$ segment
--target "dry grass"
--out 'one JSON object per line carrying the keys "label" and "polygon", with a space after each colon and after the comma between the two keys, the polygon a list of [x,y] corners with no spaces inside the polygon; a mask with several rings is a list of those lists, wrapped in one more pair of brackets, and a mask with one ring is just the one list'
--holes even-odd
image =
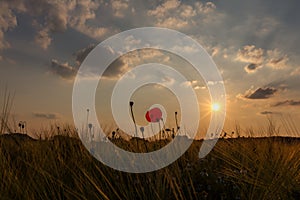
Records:
{"label": "dry grass", "polygon": [[[199,160],[197,156],[201,141],[195,141],[190,148],[179,160],[167,167],[155,172],[143,174],[130,174],[117,171],[105,166],[90,155],[77,138],[66,136],[55,136],[46,140],[33,140],[23,135],[16,134],[14,135],[1,135],[0,140],[0,175],[2,179],[0,186],[1,199],[222,199],[293,199],[300,193],[299,182],[300,157],[299,153],[300,143],[299,139],[283,138],[263,138],[259,139],[245,138],[220,140],[215,148],[205,159]],[[123,141],[123,146],[128,146],[131,141]]]}
{"label": "dry grass", "polygon": [[8,132],[12,132],[9,125],[9,121],[10,113],[13,103],[14,95],[12,95],[9,91],[7,87],[5,87],[4,92],[3,94],[0,93],[0,95],[4,95],[3,96],[2,103],[0,99],[0,103],[2,104],[0,116],[0,134],[2,134],[6,131]]}

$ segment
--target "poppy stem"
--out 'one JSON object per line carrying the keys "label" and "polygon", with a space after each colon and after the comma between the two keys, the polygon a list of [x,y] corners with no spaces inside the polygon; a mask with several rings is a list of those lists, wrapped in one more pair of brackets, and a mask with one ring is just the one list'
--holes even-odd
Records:
{"label": "poppy stem", "polygon": [[175,112],[175,119],[177,131],[177,133],[179,129],[177,116],[177,112]]}
{"label": "poppy stem", "polygon": [[132,101],[130,101],[130,108],[132,119],[134,123],[135,129],[135,134],[137,146],[138,150],[139,149],[137,137],[137,129],[136,122],[134,117],[133,108],[134,102]]}
{"label": "poppy stem", "polygon": [[88,132],[89,129],[88,127],[89,125],[89,111],[91,110],[87,109],[87,115],[86,128],[86,136],[87,138],[89,134],[89,130]]}
{"label": "poppy stem", "polygon": [[148,149],[147,146],[144,135],[144,127],[141,127],[140,130],[142,134],[144,145],[147,153],[148,153]]}
{"label": "poppy stem", "polygon": [[165,140],[165,130],[166,132],[165,124],[163,118],[161,118],[161,119],[163,126],[163,137]]}
{"label": "poppy stem", "polygon": [[158,118],[157,120],[159,127],[159,142],[161,148],[162,133],[161,130],[160,120]]}

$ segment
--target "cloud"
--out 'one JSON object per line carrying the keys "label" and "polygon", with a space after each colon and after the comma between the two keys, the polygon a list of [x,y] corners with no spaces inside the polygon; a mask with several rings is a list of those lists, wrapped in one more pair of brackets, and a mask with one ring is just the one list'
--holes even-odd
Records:
{"label": "cloud", "polygon": [[48,119],[58,119],[60,118],[58,114],[56,113],[47,113],[35,112],[37,113],[32,113],[33,116],[37,118]]}
{"label": "cloud", "polygon": [[[14,29],[17,25],[17,20],[16,13],[24,13],[28,14],[32,17],[35,18],[33,25],[39,29],[36,34],[35,38],[35,42],[39,45],[45,50],[51,43],[51,39],[48,33],[53,32],[66,30],[66,26],[67,16],[63,10],[64,4],[54,3],[54,1],[41,0],[38,4],[35,1],[31,0],[26,1],[22,0],[12,0],[14,1],[5,0],[1,1],[0,22],[0,50],[4,49],[9,47],[9,43],[4,40],[4,34],[9,30]],[[38,18],[39,18],[39,21],[35,19]]]}
{"label": "cloud", "polygon": [[77,51],[77,52],[73,54],[75,57],[76,62],[79,66],[87,56],[96,46],[95,44],[91,44],[86,47]]}
{"label": "cloud", "polygon": [[265,87],[267,88],[259,88],[253,91],[252,90],[248,90],[244,96],[244,98],[251,99],[267,99],[274,95],[277,91],[277,89],[269,87]]}
{"label": "cloud", "polygon": [[[91,44],[86,47],[82,49],[79,50],[73,54],[75,59],[74,65],[69,64],[68,62],[62,63],[56,60],[57,59],[52,59],[51,62],[50,71],[65,80],[70,80],[74,79],[80,66],[83,61],[87,56],[96,46],[95,44]],[[105,79],[115,79],[120,78],[122,74],[124,74],[129,69],[129,65],[134,65],[136,61],[137,62],[143,60],[142,57],[138,57],[142,51],[136,52],[132,52],[123,57],[116,59],[105,71],[102,76]],[[159,51],[155,51],[151,49],[147,50],[142,50],[144,51],[146,52],[144,59],[149,59],[157,57],[161,55],[162,55]]]}
{"label": "cloud", "polygon": [[[66,80],[70,80],[74,79],[81,64],[88,54],[94,49],[96,45],[95,44],[91,44],[86,47],[79,50],[75,53],[73,54],[75,58],[75,63],[76,64],[72,65],[67,62],[63,63],[56,60],[57,59],[52,59],[51,62],[51,71],[52,73],[57,75],[63,79]],[[127,71],[128,71],[128,63],[124,61],[128,61],[125,57],[121,57],[121,58],[116,59],[105,71],[102,76],[105,79],[114,79],[121,78],[119,77]],[[160,54],[154,52],[153,54],[146,55],[149,57],[150,55],[157,56]],[[130,55],[128,54],[129,58],[128,58],[130,61]],[[152,52],[150,51],[146,51],[150,53]]]}
{"label": "cloud", "polygon": [[[55,59],[51,59],[51,72],[57,75],[65,80],[70,80],[74,79],[81,64],[87,56],[96,46],[95,44],[91,44],[86,47],[82,49],[79,50],[73,54],[75,58],[75,62],[74,66],[70,65],[68,62],[64,63],[59,62]],[[113,79],[118,78],[127,71],[128,67],[128,64],[124,62],[124,58],[120,58],[118,59],[117,59],[107,68],[103,74],[103,78],[108,79]]]}
{"label": "cloud", "polygon": [[[0,23],[0,50],[9,48],[9,43],[4,38],[5,33],[9,30],[11,30],[17,27],[17,19],[16,14],[20,13],[28,15],[31,17],[33,26],[36,30],[34,40],[41,48],[46,49],[51,45],[52,39],[52,33],[67,31],[68,26],[84,34],[97,40],[101,39],[103,36],[109,32],[109,28],[99,26],[95,25],[91,25],[90,20],[96,19],[96,12],[103,1],[83,0],[64,0],[60,1],[44,0],[40,0],[38,3],[34,0],[26,0],[28,1],[20,0],[1,0]],[[115,7],[119,10],[125,6],[118,6],[115,2]]]}
{"label": "cloud", "polygon": [[189,18],[194,17],[197,13],[197,12],[192,6],[188,5],[182,5],[183,8],[181,12],[180,11],[180,16],[184,18]]}
{"label": "cloud", "polygon": [[[51,67],[50,71],[54,74],[58,75],[61,78],[68,81],[74,79],[80,66],[79,62],[76,62],[75,66],[70,65],[68,62],[64,63],[61,63],[54,59],[52,59],[51,63]],[[102,76],[102,78],[111,80],[120,78],[122,74],[123,74],[127,71],[129,67],[126,63],[124,63],[122,59],[117,59],[106,69]]]}
{"label": "cloud", "polygon": [[216,7],[216,5],[214,3],[210,2],[208,2],[204,4],[200,2],[196,2],[195,5],[196,8],[198,13],[202,13],[207,14],[212,12],[215,11]]}
{"label": "cloud", "polygon": [[[23,1],[25,0],[15,0],[11,1],[7,0],[3,0],[1,7],[0,20],[0,50],[9,47],[9,43],[4,38],[5,33],[10,29],[14,29],[17,25],[17,19],[16,14],[20,13],[25,15],[29,15],[33,26],[36,30],[34,40],[36,44],[46,51],[53,41],[52,37],[53,33],[63,32],[70,28],[74,29],[81,33],[86,35],[96,40],[103,40],[103,37],[107,34],[113,34],[121,31],[111,26],[107,27],[96,22],[99,18],[98,14],[100,10],[109,8],[111,6],[111,8],[115,17],[125,17],[126,12],[128,10],[130,10],[129,0],[122,1],[120,0],[110,0],[111,5],[110,5],[101,0],[97,1],[91,0],[63,0],[59,1],[45,0],[40,0],[38,4],[33,0]],[[189,26],[196,25],[200,19],[205,19],[207,15],[215,10],[216,6],[210,2],[205,3],[197,2],[190,2],[189,5],[178,0],[169,0],[157,5],[155,5],[154,8],[145,12],[139,11],[144,17],[148,17],[151,22],[158,26],[180,29]],[[100,16],[103,17],[110,17],[108,16]],[[126,17],[130,20],[129,16]]]}
{"label": "cloud", "polygon": [[111,64],[105,71],[102,76],[104,79],[108,79],[112,80],[120,78],[124,73],[128,71],[129,67],[128,64],[124,63],[124,61],[120,58],[118,59],[117,59],[112,63]]}
{"label": "cloud", "polygon": [[124,17],[124,13],[123,12],[127,10],[128,6],[128,0],[124,1],[118,0],[111,0],[112,10],[113,8],[113,13],[115,17]]}
{"label": "cloud", "polygon": [[155,8],[148,11],[147,13],[148,17],[154,17],[155,21],[155,26],[177,29],[192,28],[203,22],[208,23],[212,21],[211,19],[215,18],[214,12],[216,8],[215,4],[211,2],[204,3],[200,2],[190,3],[189,4],[182,1],[174,0],[169,0],[159,5]]}
{"label": "cloud", "polygon": [[199,50],[197,46],[198,45],[176,45],[172,47],[172,50],[177,52],[188,53],[193,54],[199,52]]}
{"label": "cloud", "polygon": [[147,63],[154,63],[152,62],[161,63],[167,63],[171,58],[162,51],[150,48],[146,48],[144,49],[137,50],[135,51],[129,52],[125,55],[124,55],[120,58],[124,64],[125,64],[129,66],[136,66]]}
{"label": "cloud", "polygon": [[101,40],[103,36],[109,32],[114,33],[114,31],[110,31],[109,28],[101,27],[96,27],[88,26],[84,24],[83,25],[76,27],[76,30],[92,38],[97,40]]}
{"label": "cloud", "polygon": [[45,50],[46,50],[51,43],[52,40],[50,36],[49,35],[49,31],[46,29],[42,29],[44,30],[40,30],[35,37],[35,42]]}
{"label": "cloud", "polygon": [[247,65],[244,67],[244,68],[247,73],[254,73],[262,66],[257,64],[251,63]]}
{"label": "cloud", "polygon": [[180,1],[176,0],[169,0],[160,5],[155,8],[156,9],[150,10],[148,11],[148,15],[150,16],[154,16],[159,18],[164,17],[166,13],[170,11],[175,9],[176,8],[180,5]]}
{"label": "cloud", "polygon": [[73,8],[75,2],[71,1],[66,1],[63,3],[59,3],[58,1],[42,0],[38,2],[40,3],[35,3],[35,1],[31,0],[29,0],[29,4],[24,4],[26,8],[26,12],[31,15],[34,16],[37,21],[41,23],[35,25],[39,25],[43,29],[50,31],[48,32],[61,32],[66,30],[67,29],[68,19],[68,11]]}
{"label": "cloud", "polygon": [[44,49],[48,48],[52,41],[51,34],[58,32],[63,32],[67,29],[69,12],[75,6],[74,1],[66,1],[62,3],[55,1],[46,0],[42,0],[37,3],[30,0],[29,3],[24,4],[25,8],[24,12],[32,16],[34,21],[33,25],[37,30],[35,38],[35,42]]}
{"label": "cloud", "polygon": [[168,28],[173,28],[180,29],[187,26],[188,24],[188,22],[182,19],[174,17],[169,17],[156,23],[156,26]]}
{"label": "cloud", "polygon": [[289,57],[277,49],[269,50],[265,50],[261,48],[257,48],[253,45],[247,45],[240,49],[239,48],[237,55],[236,60],[247,63],[249,64],[244,68],[247,73],[255,72],[257,69],[265,65],[274,69],[283,69],[287,67],[287,62],[289,61]]}
{"label": "cloud", "polygon": [[162,83],[166,85],[166,86],[170,86],[175,85],[173,84],[177,81],[175,79],[166,75],[163,77],[162,78]]}
{"label": "cloud", "polygon": [[300,67],[299,67],[295,69],[289,74],[292,76],[296,76],[300,75]]}
{"label": "cloud", "polygon": [[124,46],[127,51],[129,51],[134,48],[140,44],[141,44],[141,39],[137,39],[132,35],[127,36],[124,40]]}
{"label": "cloud", "polygon": [[198,86],[197,83],[198,85],[198,81],[197,80],[194,80],[190,81],[186,81],[180,84],[182,86],[186,88],[190,87],[194,87]]}
{"label": "cloud", "polygon": [[[17,26],[17,20],[16,16],[13,12],[13,10],[10,5],[9,2],[3,1],[2,3],[1,1],[0,18],[0,51],[4,49],[6,49],[10,47],[10,44],[5,40],[4,35],[5,32],[14,28]],[[18,8],[17,6],[16,9]]]}
{"label": "cloud", "polygon": [[224,84],[224,81],[207,81],[207,85],[211,85]]}
{"label": "cloud", "polygon": [[51,62],[51,72],[59,76],[64,79],[69,80],[73,79],[75,76],[77,72],[77,68],[74,67],[70,65],[66,62],[67,63],[61,63],[54,59],[52,59]]}
{"label": "cloud", "polygon": [[281,114],[279,112],[267,111],[263,111],[258,114],[264,115],[268,115]]}
{"label": "cloud", "polygon": [[282,69],[286,67],[289,59],[287,55],[283,55],[278,49],[273,49],[275,50],[268,50],[267,53],[268,57],[269,57],[267,61],[266,60],[266,65],[275,69]]}
{"label": "cloud", "polygon": [[252,19],[252,20],[255,24],[257,28],[256,27],[255,35],[257,35],[259,37],[265,37],[267,36],[279,26],[279,22],[275,19],[271,17],[263,17],[263,18],[255,16],[255,19]]}
{"label": "cloud", "polygon": [[196,90],[202,89],[206,89],[206,87],[204,86],[200,86],[197,80],[193,80],[191,81],[186,81],[180,84],[180,86],[184,87],[182,88],[187,88],[191,87]]}
{"label": "cloud", "polygon": [[264,59],[264,50],[260,48],[257,48],[253,45],[247,45],[240,49],[239,48],[236,59],[239,61],[244,62],[256,64],[260,64],[263,63]]}
{"label": "cloud", "polygon": [[211,56],[214,57],[219,53],[220,49],[219,47],[213,47],[211,50]]}
{"label": "cloud", "polygon": [[300,106],[300,101],[290,100],[286,100],[284,101],[277,102],[271,106],[274,106],[272,107],[285,106]]}
{"label": "cloud", "polygon": [[279,90],[286,90],[288,87],[287,83],[286,85],[286,80],[276,80],[274,81],[273,81],[269,83],[266,85],[265,86],[265,87],[276,88]]}
{"label": "cloud", "polygon": [[86,35],[97,40],[101,40],[103,36],[109,32],[114,33],[113,29],[110,32],[109,28],[99,26],[92,26],[89,22],[94,19],[96,19],[96,12],[101,4],[102,2],[103,1],[82,0],[81,0],[72,4],[71,8],[69,10],[70,15],[68,19],[68,25],[81,33]]}
{"label": "cloud", "polygon": [[75,62],[74,66],[70,65],[68,62],[64,63],[62,63],[53,58],[51,61],[51,72],[66,80],[71,80],[75,77],[80,66],[83,61],[87,56],[95,47],[97,45],[93,44],[91,44],[84,48],[79,50],[73,54],[75,58]]}
{"label": "cloud", "polygon": [[203,90],[207,88],[204,86],[195,86],[194,89],[197,90],[202,89]]}

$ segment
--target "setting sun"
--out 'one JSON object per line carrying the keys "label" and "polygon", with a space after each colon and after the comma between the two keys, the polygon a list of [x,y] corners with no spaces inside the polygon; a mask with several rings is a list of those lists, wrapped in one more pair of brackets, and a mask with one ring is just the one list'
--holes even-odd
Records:
{"label": "setting sun", "polygon": [[217,103],[213,103],[211,107],[212,111],[219,111],[220,109],[220,105]]}

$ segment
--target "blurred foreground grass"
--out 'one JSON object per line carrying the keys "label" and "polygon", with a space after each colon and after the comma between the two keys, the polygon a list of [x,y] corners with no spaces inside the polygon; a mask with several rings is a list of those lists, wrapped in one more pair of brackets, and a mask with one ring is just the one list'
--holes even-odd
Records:
{"label": "blurred foreground grass", "polygon": [[[0,186],[0,199],[300,199],[300,139],[275,137],[263,138],[250,138],[220,139],[211,153],[205,159],[199,159],[198,154],[201,141],[195,141],[186,153],[174,163],[167,167],[158,171],[142,174],[132,174],[116,171],[95,160],[83,146],[80,140],[74,137],[60,135],[38,140],[34,140],[25,135],[19,134],[2,134],[0,138],[0,175],[1,179]],[[135,142],[119,139],[114,141],[118,146],[126,148],[135,148]],[[154,143],[146,142],[151,151],[151,146],[160,145],[159,142]],[[144,148],[143,144],[138,148]]]}

